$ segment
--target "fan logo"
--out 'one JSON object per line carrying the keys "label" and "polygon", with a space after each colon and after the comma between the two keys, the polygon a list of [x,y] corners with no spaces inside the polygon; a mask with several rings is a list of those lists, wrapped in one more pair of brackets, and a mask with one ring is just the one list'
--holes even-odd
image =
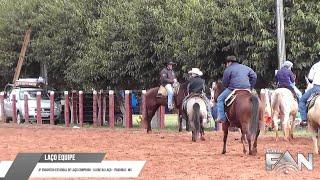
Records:
{"label": "fan logo", "polygon": [[285,153],[273,151],[267,151],[265,155],[266,169],[268,171],[272,171],[274,170],[278,172],[288,173],[290,171],[300,171],[302,170],[302,166],[303,164],[305,168],[309,170],[313,170],[313,155],[312,153],[308,153],[307,159],[302,153],[297,153],[297,161],[293,158],[289,151],[283,152]]}

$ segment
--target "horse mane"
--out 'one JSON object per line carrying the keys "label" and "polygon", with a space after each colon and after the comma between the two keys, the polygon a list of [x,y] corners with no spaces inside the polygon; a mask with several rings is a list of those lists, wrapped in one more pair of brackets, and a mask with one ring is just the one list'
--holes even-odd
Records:
{"label": "horse mane", "polygon": [[225,88],[223,85],[222,81],[220,80],[222,79],[219,79],[215,81],[216,85],[215,90],[216,88],[214,96],[214,101],[217,102],[217,99],[218,97],[222,92]]}

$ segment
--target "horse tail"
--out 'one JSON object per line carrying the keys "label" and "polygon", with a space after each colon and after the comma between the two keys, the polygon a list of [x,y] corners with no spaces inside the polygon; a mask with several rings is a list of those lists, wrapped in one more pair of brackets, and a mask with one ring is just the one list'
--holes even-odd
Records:
{"label": "horse tail", "polygon": [[252,108],[251,115],[250,132],[252,133],[256,133],[258,129],[259,119],[259,98],[257,96],[253,95],[251,96]]}
{"label": "horse tail", "polygon": [[193,110],[192,119],[193,119],[196,131],[197,132],[201,131],[200,130],[200,105],[198,103],[194,103],[196,104],[193,104]]}
{"label": "horse tail", "polygon": [[272,95],[271,100],[271,108],[272,116],[274,111],[279,111],[280,109],[281,96],[279,92],[273,92],[276,94]]}

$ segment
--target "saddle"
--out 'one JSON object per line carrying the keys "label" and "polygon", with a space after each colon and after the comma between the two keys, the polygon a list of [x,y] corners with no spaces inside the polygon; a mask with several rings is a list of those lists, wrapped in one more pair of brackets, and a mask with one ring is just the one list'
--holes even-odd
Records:
{"label": "saddle", "polygon": [[199,97],[205,101],[205,100],[202,94],[200,93],[193,93],[189,94],[186,100],[185,99],[185,103],[184,101],[183,104],[182,109],[185,110],[186,110],[187,103],[191,98],[195,97]]}
{"label": "saddle", "polygon": [[167,91],[165,87],[161,85],[159,88],[157,95],[157,97],[167,96]]}
{"label": "saddle", "polygon": [[[167,97],[168,94],[166,88],[162,85],[161,84],[157,93],[157,96],[155,96],[159,98],[162,97]],[[174,94],[175,96],[178,92],[180,87],[180,84],[177,82],[175,84],[174,82],[172,86],[173,88]]]}
{"label": "saddle", "polygon": [[307,103],[307,109],[309,110],[314,106],[315,100],[318,99],[316,98],[320,96],[320,92],[316,92],[318,93],[314,93],[308,98]]}
{"label": "saddle", "polygon": [[251,90],[249,89],[234,89],[225,100],[224,103],[225,106],[228,107],[233,103],[237,96],[236,92],[239,91],[249,91],[247,92],[251,93]]}

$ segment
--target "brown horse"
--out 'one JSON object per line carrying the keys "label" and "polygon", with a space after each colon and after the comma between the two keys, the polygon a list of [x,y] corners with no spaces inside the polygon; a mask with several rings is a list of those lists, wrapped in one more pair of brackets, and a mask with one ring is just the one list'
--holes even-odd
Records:
{"label": "brown horse", "polygon": [[[151,130],[151,122],[152,118],[157,110],[161,105],[163,106],[167,106],[167,97],[157,97],[157,95],[159,87],[154,87],[156,88],[149,89],[146,93],[145,98],[146,96],[146,119],[145,121],[147,125],[147,132],[150,132]],[[179,111],[179,131],[182,131],[182,102],[184,98],[187,94],[187,87],[188,83],[185,83],[181,84],[179,89],[177,93],[175,94],[174,95],[174,103],[176,107]],[[186,123],[187,127],[186,129],[188,130],[189,129],[188,124],[189,123]]]}
{"label": "brown horse", "polygon": [[[225,108],[227,115],[227,120],[222,126],[224,132],[224,136],[223,141],[224,142],[222,154],[226,154],[226,144],[228,133],[229,126],[235,126],[241,129],[242,136],[241,140],[243,144],[243,151],[246,155],[247,151],[245,145],[246,139],[249,147],[249,155],[256,155],[257,151],[257,139],[260,132],[260,128],[263,128],[264,123],[263,122],[264,109],[263,105],[260,100],[257,96],[252,94],[246,90],[237,90],[236,93],[236,98],[230,106]],[[217,99],[224,89],[222,82],[218,80],[213,88],[214,92],[214,99],[217,103]],[[251,139],[254,139],[253,146],[251,144]]]}

